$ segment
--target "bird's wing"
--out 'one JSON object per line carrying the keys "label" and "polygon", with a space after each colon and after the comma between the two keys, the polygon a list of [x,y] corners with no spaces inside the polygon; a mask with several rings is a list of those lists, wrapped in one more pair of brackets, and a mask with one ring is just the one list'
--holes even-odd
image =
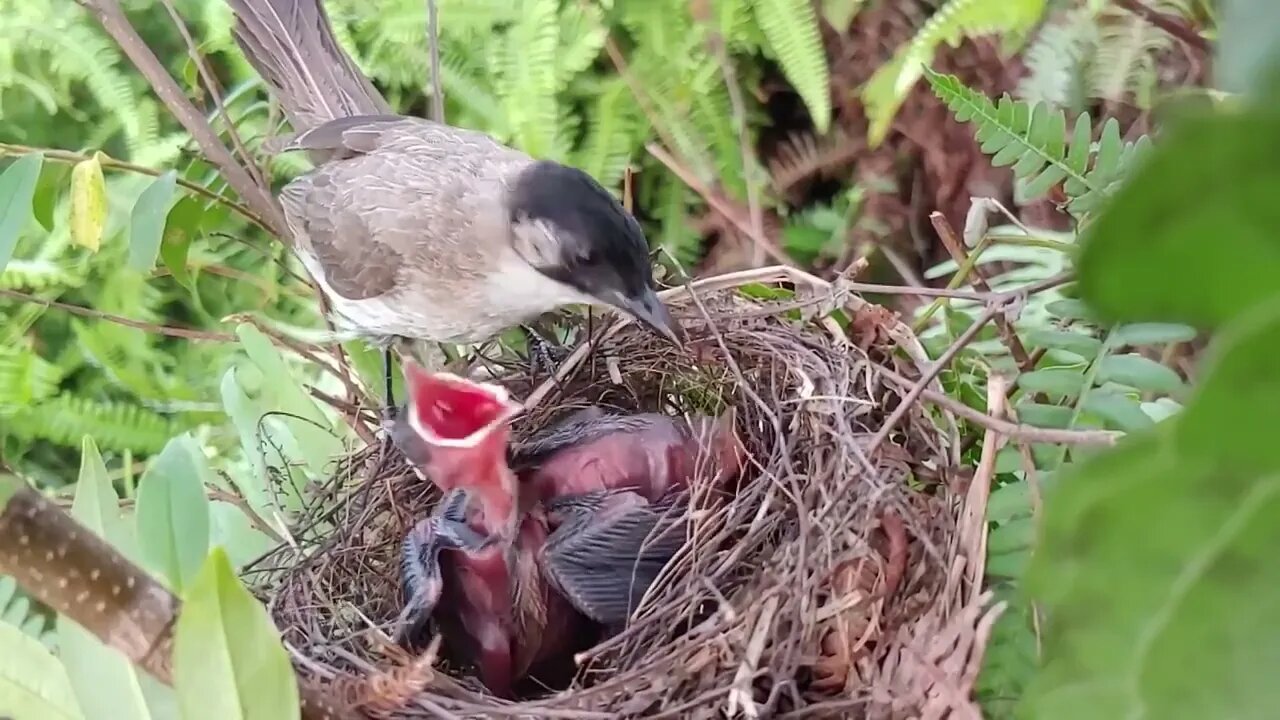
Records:
{"label": "bird's wing", "polygon": [[685,543],[684,518],[673,501],[650,505],[641,497],[628,491],[605,491],[581,496],[564,497],[548,504],[548,509],[565,515],[567,520],[548,538],[542,565],[549,582],[577,609],[592,620],[608,625],[625,621],[658,575]]}
{"label": "bird's wing", "polygon": [[550,456],[563,449],[591,442],[615,433],[635,433],[652,427],[658,422],[670,422],[665,416],[650,414],[639,414],[625,415],[608,413],[593,405],[573,413],[560,422],[511,447],[508,458],[510,466],[518,473],[541,464]]}
{"label": "bird's wing", "polygon": [[415,272],[430,280],[467,282],[469,276],[482,275],[487,268],[483,244],[508,241],[510,219],[503,210],[505,180],[528,159],[485,135],[403,116],[374,115],[334,119],[298,136],[289,148],[330,154],[331,160],[293,181],[279,193],[293,232],[322,266],[327,284],[346,300],[363,300],[393,293],[404,281],[407,273]]}

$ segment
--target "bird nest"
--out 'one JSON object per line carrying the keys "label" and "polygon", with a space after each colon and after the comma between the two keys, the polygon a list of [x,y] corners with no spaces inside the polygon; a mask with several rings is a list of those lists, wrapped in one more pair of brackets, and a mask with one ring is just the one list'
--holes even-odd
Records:
{"label": "bird nest", "polygon": [[930,365],[915,337],[895,315],[833,285],[796,271],[778,268],[713,278],[663,293],[691,340],[679,351],[623,320],[589,334],[557,371],[557,381],[533,385],[527,372],[511,371],[497,379],[528,407],[512,426],[518,440],[589,404],[633,411],[704,414],[734,407],[738,432],[751,453],[748,468],[729,500],[693,488],[689,545],[654,584],[624,629],[609,637],[586,638],[564,677],[526,684],[518,701],[496,699],[433,643],[426,653],[412,655],[390,642],[391,628],[403,601],[399,559],[401,539],[440,496],[384,441],[352,453],[296,531],[296,544],[278,548],[255,580],[304,677],[336,689],[352,704],[379,717],[706,718],[726,716],[919,718],[980,717],[971,697],[987,633],[998,612],[980,588],[985,535],[980,492],[968,501],[954,416],[914,399],[938,394],[936,382],[921,383]]}

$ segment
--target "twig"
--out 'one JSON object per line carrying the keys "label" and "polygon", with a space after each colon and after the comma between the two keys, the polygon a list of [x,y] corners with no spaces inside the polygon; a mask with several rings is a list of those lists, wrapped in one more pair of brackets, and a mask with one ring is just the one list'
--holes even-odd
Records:
{"label": "twig", "polygon": [[751,147],[745,108],[735,68],[728,54],[723,37],[716,28],[716,24],[709,22],[709,17],[699,18],[708,28],[707,43],[720,66],[730,100],[732,117],[737,130],[747,195],[748,208],[753,232],[753,251],[752,266],[758,266],[764,263],[765,247],[755,238],[763,238],[765,234],[759,188],[755,171],[756,159]]}
{"label": "twig", "polygon": [[[995,475],[996,458],[1006,439],[1002,434],[995,430],[987,429],[984,438],[978,466],[969,487],[955,538],[959,548],[966,558],[965,571],[969,584],[969,604],[976,603],[982,591],[987,553],[988,527],[986,516],[992,481]],[[1003,376],[994,373],[988,378],[987,395],[987,414],[993,417],[1004,416],[1007,399],[1007,382]]]}
{"label": "twig", "polygon": [[264,221],[265,225],[278,237],[285,238],[283,214],[278,204],[267,188],[257,185],[247,171],[239,165],[200,111],[194,106],[149,47],[132,26],[117,0],[76,0],[94,15],[107,33],[113,38],[152,87],[156,94],[175,117],[192,136],[207,159],[220,170],[225,180]]}
{"label": "twig", "polygon": [[257,187],[270,187],[241,139],[235,122],[231,117],[216,80],[197,44],[173,4],[173,0],[161,0],[187,47],[188,55],[194,64],[199,77],[213,101],[216,111],[223,119],[234,151],[239,155],[245,169],[255,183]]}
{"label": "twig", "polygon": [[682,165],[664,148],[649,142],[646,146],[647,151],[657,159],[683,182],[700,195],[709,206],[724,217],[738,229],[754,241],[756,245],[777,262],[786,265],[795,265],[763,232],[757,232],[754,227],[742,221],[738,213],[731,208],[714,192]]}
{"label": "twig", "polygon": [[[958,265],[963,266],[969,259],[963,245],[944,215],[940,212],[934,211],[929,216],[931,223],[947,250]],[[1002,315],[996,315],[994,322],[1020,369],[1025,372],[1033,368],[1033,361],[1009,320]],[[972,273],[972,282],[976,289],[989,293],[993,291],[982,270],[974,263]]]}
{"label": "twig", "polygon": [[1116,0],[1115,4],[1135,15],[1191,47],[1206,55],[1212,55],[1212,48],[1209,42],[1201,35],[1167,14],[1157,11],[1147,6],[1138,0]]}
{"label": "twig", "polygon": [[[1010,438],[1028,442],[1064,445],[1082,445],[1113,446],[1124,434],[1120,432],[1049,429],[1017,424],[989,416],[937,391],[926,389],[920,394],[920,398],[945,409],[984,428],[996,431]],[[903,388],[912,388],[916,386],[915,382],[882,365],[875,364],[876,371]]]}
{"label": "twig", "polygon": [[445,120],[444,102],[440,69],[438,6],[437,0],[427,0],[428,18],[428,40],[432,96],[430,108],[430,119],[435,122],[443,124]]}
{"label": "twig", "polygon": [[0,289],[0,296],[65,311],[77,315],[106,321],[155,334],[192,340],[235,343],[238,339],[232,334],[213,331],[204,331],[149,323],[135,320],[97,310],[41,298],[22,292],[6,289]]}
{"label": "twig", "polygon": [[885,421],[880,429],[867,445],[865,451],[868,456],[872,455],[881,444],[885,441],[905,415],[915,404],[928,385],[935,380],[942,370],[948,366],[953,358],[976,337],[983,327],[1000,313],[1004,311],[1004,303],[994,303],[989,305],[967,330],[960,335],[932,365],[916,383]]}
{"label": "twig", "polygon": [[[270,233],[271,229],[263,218],[243,204],[211,190],[204,186],[179,177],[175,178],[177,185],[205,198],[224,205]],[[65,150],[33,147],[15,144],[0,143],[0,155],[23,155],[31,153],[41,153],[45,159],[68,164],[74,164],[90,159],[91,156]],[[96,153],[100,163],[104,168],[126,171],[156,178],[163,175],[163,171],[112,158],[102,153]]]}

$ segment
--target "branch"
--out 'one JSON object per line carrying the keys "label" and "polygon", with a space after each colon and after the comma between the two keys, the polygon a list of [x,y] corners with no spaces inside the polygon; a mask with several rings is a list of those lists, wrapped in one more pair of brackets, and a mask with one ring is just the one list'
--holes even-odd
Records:
{"label": "branch", "polygon": [[1206,39],[1193,29],[1181,23],[1178,19],[1150,8],[1138,0],[1115,0],[1117,5],[1193,48],[1207,55],[1212,53],[1211,45]]}
{"label": "branch", "polygon": [[[159,681],[172,686],[173,629],[182,606],[177,597],[93,532],[16,477],[0,477],[0,573],[11,575],[30,596],[77,623]],[[303,720],[353,719],[355,715],[332,702],[327,695],[302,678],[297,678]]]}
{"label": "branch", "polygon": [[207,159],[218,168],[227,182],[256,213],[266,220],[266,224],[277,237],[286,238],[282,210],[268,189],[255,183],[245,168],[238,163],[201,112],[192,103],[133,27],[116,0],[75,0],[96,17],[104,29],[116,42],[152,87],[156,94],[175,117],[191,135]]}
{"label": "branch", "polygon": [[[264,219],[248,207],[205,186],[185,179],[179,176],[175,179],[177,185],[199,196],[226,206],[252,223],[269,232],[273,232]],[[34,147],[0,142],[0,156],[39,153],[47,160],[67,164],[74,164],[90,159],[89,155],[58,149]],[[160,177],[164,171],[113,158],[101,152],[95,153],[103,168],[125,171],[152,177]]]}
{"label": "branch", "polygon": [[442,82],[440,71],[441,66],[439,48],[439,38],[438,5],[437,0],[427,0],[428,16],[428,43],[430,58],[430,66],[432,97],[430,108],[430,119],[435,122],[443,124],[445,121]]}

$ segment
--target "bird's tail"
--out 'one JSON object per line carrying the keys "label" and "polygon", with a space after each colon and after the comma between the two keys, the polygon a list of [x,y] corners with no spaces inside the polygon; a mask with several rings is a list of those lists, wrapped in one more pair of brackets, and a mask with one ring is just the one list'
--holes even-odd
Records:
{"label": "bird's tail", "polygon": [[334,119],[359,115],[391,114],[391,110],[385,99],[362,73],[338,43],[320,0],[226,0],[234,14],[233,38],[277,99],[295,132],[302,132]]}

